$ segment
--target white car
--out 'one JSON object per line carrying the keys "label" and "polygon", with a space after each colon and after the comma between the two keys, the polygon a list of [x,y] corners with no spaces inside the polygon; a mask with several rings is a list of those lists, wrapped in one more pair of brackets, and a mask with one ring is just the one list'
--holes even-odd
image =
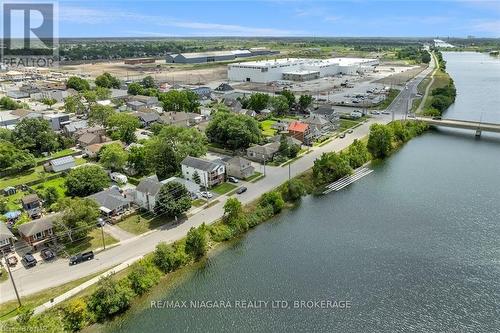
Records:
{"label": "white car", "polygon": [[213,196],[213,194],[207,191],[202,191],[201,193],[200,191],[200,196],[204,198],[212,198]]}

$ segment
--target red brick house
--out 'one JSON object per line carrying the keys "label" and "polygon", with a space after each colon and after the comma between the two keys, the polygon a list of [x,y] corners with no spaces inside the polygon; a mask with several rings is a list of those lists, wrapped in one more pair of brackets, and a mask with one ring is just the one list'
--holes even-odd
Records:
{"label": "red brick house", "polygon": [[298,121],[294,121],[289,124],[288,129],[290,136],[302,142],[305,142],[306,136],[309,134],[310,130],[309,125],[305,123]]}
{"label": "red brick house", "polygon": [[39,245],[51,240],[54,236],[53,223],[60,214],[59,213],[55,214],[51,214],[36,220],[23,224],[18,227],[18,231],[21,238],[31,246],[35,248]]}

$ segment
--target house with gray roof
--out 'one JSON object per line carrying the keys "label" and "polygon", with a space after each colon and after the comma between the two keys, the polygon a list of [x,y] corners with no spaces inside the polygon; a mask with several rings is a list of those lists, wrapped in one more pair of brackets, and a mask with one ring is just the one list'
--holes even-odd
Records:
{"label": "house with gray roof", "polygon": [[221,161],[211,161],[200,158],[188,156],[181,162],[182,173],[184,178],[191,181],[206,187],[211,187],[219,184],[225,182],[225,164]]}
{"label": "house with gray roof", "polygon": [[142,208],[146,209],[153,212],[156,202],[157,196],[163,184],[159,181],[157,176],[155,175],[153,176],[143,178],[137,186],[135,195],[134,202]]}
{"label": "house with gray roof", "polygon": [[239,156],[235,156],[225,162],[226,166],[226,171],[227,175],[241,179],[245,179],[254,174],[255,168],[251,164],[249,160]]}
{"label": "house with gray roof", "polygon": [[154,123],[159,121],[160,120],[160,116],[157,112],[153,111],[149,112],[145,112],[139,111],[134,114],[139,120],[142,126],[142,127],[146,128],[153,124]]}
{"label": "house with gray roof", "polygon": [[260,163],[272,161],[275,155],[279,152],[280,142],[277,142],[271,142],[264,145],[255,145],[247,148],[247,152],[246,157],[251,160],[256,161]]}
{"label": "house with gray roof", "polygon": [[7,253],[11,251],[14,243],[15,238],[11,231],[9,229],[6,224],[0,221],[0,252]]}
{"label": "house with gray roof", "polygon": [[125,197],[116,187],[112,187],[108,189],[88,196],[88,198],[95,200],[98,204],[102,213],[107,216],[114,216],[122,214],[125,211],[130,208],[131,203],[132,199]]}
{"label": "house with gray roof", "polygon": [[52,239],[54,235],[53,225],[57,218],[61,217],[61,213],[57,213],[48,215],[36,220],[22,224],[18,228],[18,232],[22,239],[31,246],[35,248],[40,245]]}

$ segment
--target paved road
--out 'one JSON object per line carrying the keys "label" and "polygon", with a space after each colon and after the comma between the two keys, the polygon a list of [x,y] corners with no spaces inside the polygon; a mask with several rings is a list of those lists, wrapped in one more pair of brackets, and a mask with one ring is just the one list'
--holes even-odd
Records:
{"label": "paved road", "polygon": [[[224,196],[219,203],[201,211],[180,224],[174,226],[169,224],[156,231],[144,235],[123,240],[119,245],[97,254],[94,260],[70,267],[67,260],[58,260],[51,263],[38,265],[30,269],[19,269],[13,272],[19,293],[23,296],[60,285],[112,267],[128,260],[153,251],[159,242],[172,242],[185,236],[190,228],[198,226],[204,223],[210,224],[219,219],[223,213]],[[368,135],[370,126],[374,123],[388,123],[392,120],[392,115],[376,115],[342,139],[335,139],[321,147],[315,147],[307,154],[290,165],[291,177],[297,175],[311,168],[315,159],[325,152],[339,151],[347,147],[355,139],[360,139]],[[284,182],[288,179],[288,167],[274,167],[266,166],[266,178],[254,183],[247,183],[248,191],[238,197],[242,203],[248,203],[256,199],[263,193],[271,190]],[[389,107],[389,111],[394,112],[396,120],[406,115],[408,99],[414,98],[417,92],[416,86],[433,68],[429,68],[420,73],[415,79],[408,83],[408,89],[404,89]],[[10,281],[0,284],[0,303],[16,298]]]}

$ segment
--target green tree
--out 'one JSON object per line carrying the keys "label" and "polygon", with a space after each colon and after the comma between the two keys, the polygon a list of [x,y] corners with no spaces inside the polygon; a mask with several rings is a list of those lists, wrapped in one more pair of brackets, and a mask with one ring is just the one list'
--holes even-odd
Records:
{"label": "green tree", "polygon": [[14,110],[19,109],[22,107],[21,103],[19,103],[10,98],[6,96],[0,98],[0,108],[3,108],[9,110]]}
{"label": "green tree", "polygon": [[286,97],[281,95],[280,96],[276,96],[271,98],[270,102],[272,109],[273,113],[277,116],[281,116],[287,114],[289,111],[289,103]]}
{"label": "green tree", "polygon": [[150,170],[146,160],[146,150],[144,146],[131,146],[128,154],[127,161],[127,167],[130,168],[132,173],[140,175],[148,174]]}
{"label": "green tree", "polygon": [[81,99],[83,97],[79,94],[73,96],[69,96],[65,99],[64,108],[65,112],[68,113],[82,114],[85,112],[86,108]]}
{"label": "green tree", "polygon": [[391,153],[392,149],[393,132],[389,126],[378,124],[374,124],[370,127],[370,131],[367,146],[368,150],[374,158],[382,158],[386,157]]}
{"label": "green tree", "polygon": [[65,182],[68,194],[71,196],[77,196],[84,197],[100,191],[109,184],[109,180],[107,174],[99,165],[83,165],[73,169],[68,174]]}
{"label": "green tree", "polygon": [[101,87],[96,87],[94,91],[95,91],[96,96],[96,100],[106,100],[110,98],[111,96],[111,91],[109,88]]}
{"label": "green tree", "polygon": [[89,297],[87,305],[88,309],[95,315],[98,321],[102,321],[107,318],[109,318],[126,310],[130,306],[130,302],[134,294],[130,287],[127,284],[125,280],[117,282],[113,281],[111,275],[100,279],[97,285],[97,288],[93,294]]}
{"label": "green tree", "polygon": [[335,181],[343,177],[352,173],[352,169],[347,158],[344,154],[340,154],[333,152],[329,153],[323,153],[319,158],[314,161],[313,170],[313,179],[315,183],[319,185],[324,184]]}
{"label": "green tree", "polygon": [[250,96],[250,97],[248,101],[248,107],[251,109],[255,111],[260,111],[266,108],[268,105],[270,101],[270,97],[268,94],[262,93],[255,93]]}
{"label": "green tree", "polygon": [[191,208],[191,200],[190,195],[188,191],[184,185],[178,182],[173,181],[165,184],[161,187],[157,197],[154,209],[157,214],[164,214],[171,217],[176,217],[180,216],[185,212]]}
{"label": "green tree", "polygon": [[52,108],[53,105],[57,103],[57,100],[53,98],[44,98],[40,101],[44,104],[48,106],[50,107],[48,108]]}
{"label": "green tree", "polygon": [[13,140],[17,147],[21,149],[26,149],[37,156],[39,156],[43,153],[49,153],[55,151],[59,146],[55,132],[52,129],[50,124],[47,120],[39,118],[23,118],[16,126],[12,134]]}
{"label": "green tree", "polygon": [[112,130],[112,136],[114,139],[118,139],[128,144],[136,140],[135,131],[140,125],[138,118],[133,115],[124,113],[115,113],[108,117],[106,124],[108,129]]}
{"label": "green tree", "polygon": [[198,172],[196,170],[193,175],[193,180],[194,180],[196,184],[200,184],[201,182],[200,176]]}
{"label": "green tree", "polygon": [[143,78],[141,82],[142,86],[147,89],[150,88],[155,88],[156,86],[155,82],[152,76],[147,76]]}
{"label": "green tree", "polygon": [[223,111],[216,112],[205,131],[209,141],[222,145],[227,148],[234,150],[248,148],[251,144],[260,142],[262,138],[262,133],[260,129],[259,124],[256,120],[251,117],[246,115]]}
{"label": "green tree", "polygon": [[76,90],[80,92],[82,92],[86,90],[90,90],[90,86],[89,82],[82,78],[74,76],[73,76],[68,79],[68,80],[66,84],[67,88],[71,88]]}
{"label": "green tree", "polygon": [[0,214],[5,214],[8,210],[8,205],[7,200],[3,199],[0,199]]}
{"label": "green tree", "polygon": [[86,90],[82,92],[82,94],[83,98],[87,101],[86,102],[92,105],[96,103],[98,99],[97,93],[96,90]]}
{"label": "green tree", "polygon": [[85,302],[82,298],[77,298],[69,301],[67,305],[62,308],[62,310],[64,321],[64,327],[69,331],[75,332],[79,331],[85,327],[89,321],[90,315],[87,308],[87,304]]}
{"label": "green tree", "polygon": [[259,204],[263,207],[268,206],[272,207],[273,212],[274,214],[278,214],[283,208],[285,203],[280,192],[276,191],[273,191],[265,193],[261,196]]}
{"label": "green tree", "polygon": [[247,218],[244,213],[242,205],[240,201],[236,198],[229,198],[224,205],[224,214],[222,220],[226,224],[230,227],[232,231],[239,234],[246,231],[249,227]]}
{"label": "green tree", "polygon": [[138,83],[130,83],[128,86],[128,94],[133,95],[142,95],[143,93],[144,88]]}
{"label": "green tree", "polygon": [[107,169],[114,171],[121,171],[125,165],[128,157],[127,152],[123,148],[121,144],[117,143],[112,143],[102,147],[99,153],[99,161],[102,166]]}
{"label": "green tree", "polygon": [[100,213],[98,204],[94,200],[87,198],[63,198],[57,205],[57,209],[62,213],[57,219],[55,225],[55,229],[66,236],[62,241],[69,242],[76,240],[85,238],[95,226]]}
{"label": "green tree", "polygon": [[349,165],[354,169],[359,168],[370,160],[371,156],[367,148],[365,143],[356,139],[355,139],[352,144],[348,147],[347,152],[347,157],[349,161]]}
{"label": "green tree", "polygon": [[191,255],[194,259],[198,259],[202,257],[207,253],[208,249],[208,243],[207,232],[205,224],[203,224],[197,228],[192,227],[189,231],[186,238],[185,248],[186,254]]}
{"label": "green tree", "polygon": [[304,110],[308,108],[312,103],[313,101],[313,97],[310,95],[302,95],[299,97],[299,101],[298,103],[301,109]]}
{"label": "green tree", "polygon": [[190,90],[171,90],[167,92],[160,94],[159,98],[162,103],[164,111],[174,111],[193,112],[198,113],[200,105],[198,99],[198,95]]}
{"label": "green tree", "polygon": [[36,165],[35,157],[30,153],[24,150],[18,149],[15,144],[6,141],[0,140],[0,169],[4,169],[11,168],[20,171],[30,169]]}
{"label": "green tree", "polygon": [[128,277],[132,289],[137,295],[141,295],[150,290],[153,286],[157,284],[161,276],[161,271],[156,267],[154,265],[151,260],[143,259],[137,262],[132,265],[131,270],[127,277]]}
{"label": "green tree", "polygon": [[173,126],[163,126],[158,134],[145,142],[146,160],[150,170],[154,170],[158,176],[162,179],[169,177],[180,171],[180,164],[185,157],[190,156],[198,157],[203,155],[207,152],[206,139],[204,135],[194,128],[185,128]]}
{"label": "green tree", "polygon": [[11,141],[12,139],[12,131],[6,128],[0,128],[0,143],[2,140],[7,141]]}
{"label": "green tree", "polygon": [[52,186],[49,186],[40,194],[44,201],[44,205],[47,207],[51,207],[50,206],[58,201],[60,197],[59,193],[56,187]]}
{"label": "green tree", "polygon": [[304,184],[301,180],[297,179],[290,179],[282,185],[280,189],[282,194],[283,199],[287,201],[296,201],[306,194],[306,188]]}
{"label": "green tree", "polygon": [[120,88],[120,81],[109,73],[107,72],[106,72],[96,77],[95,82],[96,86],[100,87],[109,88],[116,88],[116,89]]}
{"label": "green tree", "polygon": [[292,91],[286,89],[282,91],[281,94],[283,96],[287,99],[289,109],[290,108],[291,108],[295,105],[296,101],[296,98]]}
{"label": "green tree", "polygon": [[162,242],[157,245],[153,255],[153,261],[158,268],[165,273],[173,271],[186,264],[189,260],[189,256],[185,252],[184,248],[181,243],[175,243],[172,245]]}
{"label": "green tree", "polygon": [[89,123],[92,125],[99,125],[106,126],[108,122],[108,120],[115,112],[114,108],[110,106],[106,106],[98,104],[95,104],[91,106],[89,114]]}

